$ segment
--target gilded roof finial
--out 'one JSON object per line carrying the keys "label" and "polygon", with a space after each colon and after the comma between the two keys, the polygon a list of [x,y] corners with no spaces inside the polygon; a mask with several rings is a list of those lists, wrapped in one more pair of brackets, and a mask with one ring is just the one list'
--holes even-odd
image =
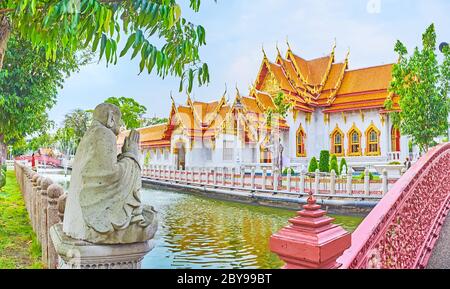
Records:
{"label": "gilded roof finial", "polygon": [[278,46],[278,42],[277,41],[276,48],[278,54],[277,57],[282,58],[281,53]]}
{"label": "gilded roof finial", "polygon": [[265,58],[267,61],[268,58],[265,51],[264,46],[264,44],[262,44],[262,51],[264,56],[264,60]]}
{"label": "gilded roof finial", "polygon": [[286,42],[288,49],[289,53],[290,52],[292,51],[290,45],[289,40],[287,35],[286,38]]}
{"label": "gilded roof finial", "polygon": [[348,51],[347,52],[345,61],[346,69],[348,69],[349,58],[350,54],[350,47],[348,47]]}
{"label": "gilded roof finial", "polygon": [[236,82],[236,87],[237,97],[240,98],[240,92],[237,84]]}

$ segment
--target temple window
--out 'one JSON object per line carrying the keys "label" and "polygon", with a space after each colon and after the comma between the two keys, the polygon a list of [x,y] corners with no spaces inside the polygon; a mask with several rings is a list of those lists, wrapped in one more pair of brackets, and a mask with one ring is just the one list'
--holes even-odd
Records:
{"label": "temple window", "polygon": [[380,132],[373,123],[372,123],[366,131],[366,155],[371,156],[378,156],[381,154],[380,147]]}
{"label": "temple window", "polygon": [[331,153],[337,156],[344,156],[344,133],[340,130],[338,126],[336,126],[335,130],[332,132],[331,137]]}
{"label": "temple window", "polygon": [[272,163],[272,155],[270,149],[263,146],[261,146],[260,151],[260,162],[266,164]]}
{"label": "temple window", "polygon": [[361,133],[354,123],[348,134],[349,144],[348,155],[351,156],[361,156]]}
{"label": "temple window", "polygon": [[303,128],[301,124],[298,130],[297,129],[296,139],[297,157],[306,157],[305,142],[305,136],[306,136]]}
{"label": "temple window", "polygon": [[224,140],[223,145],[223,160],[226,161],[233,161],[234,153],[234,148],[233,150],[234,144],[234,142],[232,141],[228,141]]}
{"label": "temple window", "polygon": [[391,148],[392,152],[399,152],[401,151],[400,140],[401,137],[400,130],[394,126],[392,126],[391,133]]}

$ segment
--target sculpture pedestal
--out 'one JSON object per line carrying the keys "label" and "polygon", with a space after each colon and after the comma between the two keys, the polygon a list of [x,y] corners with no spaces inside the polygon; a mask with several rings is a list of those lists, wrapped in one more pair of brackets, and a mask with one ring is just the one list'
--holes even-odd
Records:
{"label": "sculpture pedestal", "polygon": [[140,269],[142,260],[147,253],[153,249],[153,245],[151,241],[129,244],[105,245],[99,245],[71,238],[63,233],[62,224],[58,224],[51,227],[50,232],[51,239],[59,256],[59,260],[58,269]]}

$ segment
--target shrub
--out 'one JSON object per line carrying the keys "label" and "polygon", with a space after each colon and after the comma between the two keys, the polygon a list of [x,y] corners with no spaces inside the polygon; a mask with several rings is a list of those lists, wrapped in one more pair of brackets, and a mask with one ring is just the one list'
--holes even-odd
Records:
{"label": "shrub", "polygon": [[401,165],[401,163],[397,161],[392,161],[394,162],[390,162],[389,165]]}
{"label": "shrub", "polygon": [[313,173],[318,169],[318,163],[316,158],[314,157],[313,157],[310,162],[308,169],[308,172]]}
{"label": "shrub", "polygon": [[292,176],[293,174],[294,176],[295,172],[293,168],[285,168],[282,172],[283,175],[288,175],[289,170],[291,173]]}
{"label": "shrub", "polygon": [[4,170],[0,170],[0,191],[6,184],[6,176],[4,172],[2,171]]}
{"label": "shrub", "polygon": [[330,173],[333,169],[337,175],[340,175],[340,173],[338,165],[337,159],[335,155],[333,155],[330,162]]}
{"label": "shrub", "polygon": [[319,168],[320,172],[324,172],[329,173],[330,171],[330,155],[329,151],[323,150],[325,151],[321,151],[320,155]]}
{"label": "shrub", "polygon": [[[358,177],[359,180],[364,180],[365,176],[365,175],[364,171],[363,173],[361,173]],[[370,181],[373,181],[375,178],[373,174],[374,173],[369,172],[369,177]]]}
{"label": "shrub", "polygon": [[[339,171],[340,174],[347,174],[348,170],[348,166],[345,158],[342,158],[340,162]],[[345,172],[344,169],[344,165],[345,167]]]}

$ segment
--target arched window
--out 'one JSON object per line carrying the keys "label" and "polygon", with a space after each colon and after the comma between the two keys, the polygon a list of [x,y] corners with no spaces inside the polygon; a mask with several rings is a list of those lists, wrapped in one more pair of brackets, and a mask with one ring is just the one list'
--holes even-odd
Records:
{"label": "arched window", "polygon": [[340,130],[338,126],[336,126],[336,127],[330,136],[331,138],[331,153],[337,156],[343,156],[345,155],[344,150],[344,133]]}
{"label": "arched window", "polygon": [[300,126],[298,130],[297,129],[296,140],[296,153],[297,157],[306,157],[305,141],[306,135],[303,128],[301,124],[300,125]]}
{"label": "arched window", "polygon": [[401,150],[400,141],[401,133],[400,135],[400,130],[394,126],[392,126],[391,133],[391,148],[392,152],[400,152]]}
{"label": "arched window", "polygon": [[355,124],[353,124],[352,128],[349,130],[348,135],[348,141],[349,145],[348,150],[348,156],[360,156],[362,155],[361,150],[361,133],[359,129],[357,128]]}
{"label": "arched window", "polygon": [[366,131],[365,136],[366,134],[366,155],[371,156],[377,156],[381,155],[380,144],[380,132],[373,123],[372,123]]}

